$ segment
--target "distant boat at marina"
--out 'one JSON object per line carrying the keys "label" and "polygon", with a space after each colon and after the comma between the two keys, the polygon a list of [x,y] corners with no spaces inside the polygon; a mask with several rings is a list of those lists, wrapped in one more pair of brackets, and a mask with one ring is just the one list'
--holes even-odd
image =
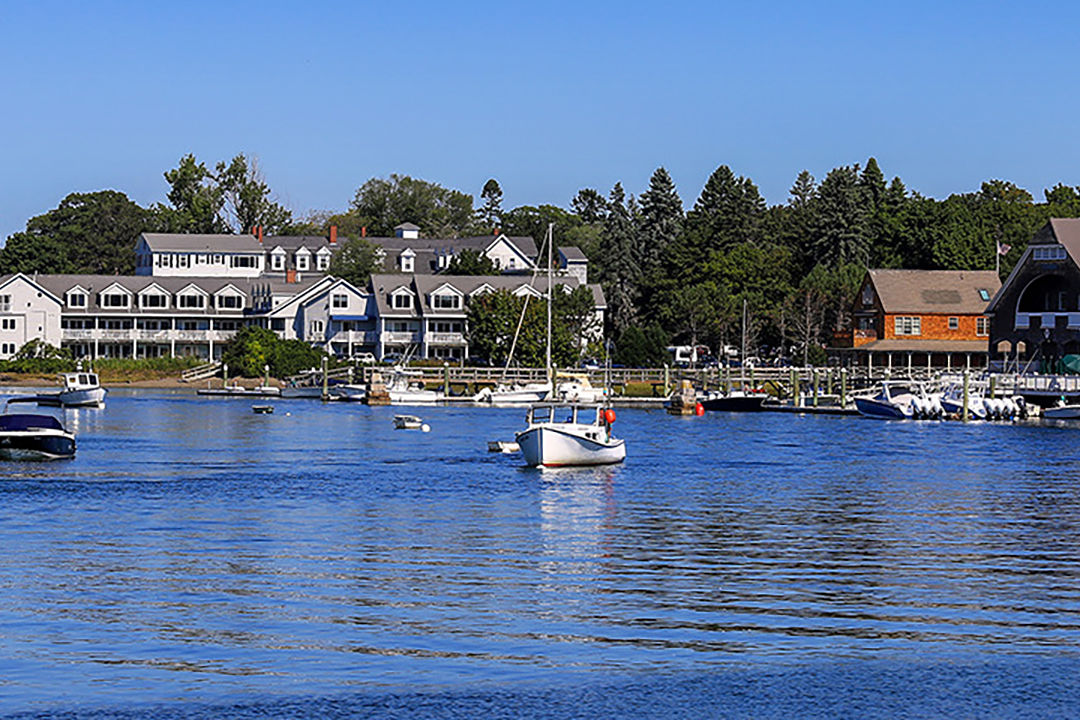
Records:
{"label": "distant boat at marina", "polygon": [[393,421],[395,429],[423,429],[423,421],[419,416],[400,414],[394,416]]}
{"label": "distant boat at marina", "polygon": [[394,368],[393,374],[385,386],[392,405],[432,405],[445,398],[443,393],[427,389],[422,379],[422,372],[399,366]]}
{"label": "distant boat at marina", "polygon": [[480,390],[473,398],[474,402],[492,405],[507,405],[528,404],[540,402],[548,397],[552,387],[550,383],[545,382],[541,383],[501,383],[492,388],[486,387]]}
{"label": "distant boat at marina", "polygon": [[97,373],[91,372],[60,373],[60,389],[56,392],[44,392],[36,395],[38,404],[45,405],[68,407],[99,407],[103,405],[107,392],[105,388],[101,387]]}
{"label": "distant boat at marina", "polygon": [[1042,414],[1044,419],[1053,420],[1080,420],[1080,404],[1072,404],[1061,402],[1058,405],[1044,409]]}
{"label": "distant boat at marina", "polygon": [[747,392],[743,390],[732,390],[727,392],[713,391],[699,397],[699,401],[705,411],[752,412],[761,411],[764,402],[769,396],[763,392]]}
{"label": "distant boat at marina", "polygon": [[863,416],[886,419],[941,418],[944,414],[939,393],[929,393],[921,383],[898,381],[883,381],[879,392],[874,395],[855,396],[855,403],[858,410]]}

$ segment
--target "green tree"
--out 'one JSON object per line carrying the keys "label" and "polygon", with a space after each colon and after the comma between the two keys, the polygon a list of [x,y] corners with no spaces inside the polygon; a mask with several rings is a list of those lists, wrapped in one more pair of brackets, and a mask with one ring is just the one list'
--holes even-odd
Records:
{"label": "green tree", "polygon": [[487,255],[477,250],[469,249],[464,249],[452,257],[446,269],[445,273],[449,275],[465,275],[474,276],[499,274],[499,269]]}
{"label": "green tree", "polygon": [[620,336],[615,345],[613,356],[613,361],[628,367],[659,367],[669,361],[667,350],[668,340],[667,335],[659,325],[653,324],[644,329],[635,325],[626,328]]}
{"label": "green tree", "polygon": [[740,243],[761,241],[760,230],[766,206],[755,185],[749,178],[735,175],[727,165],[721,165],[710,176],[693,208],[686,216],[686,226],[689,243],[688,249],[693,256],[710,250],[723,249]]}
{"label": "green tree", "polygon": [[602,223],[607,214],[607,202],[600,192],[592,188],[582,188],[571,201],[571,207],[573,211],[583,223],[589,224],[596,223]]}
{"label": "green tree", "polygon": [[346,280],[356,288],[365,288],[369,283],[371,274],[378,272],[381,268],[382,263],[378,247],[364,238],[354,237],[343,241],[340,247],[331,257],[327,271],[329,275]]}
{"label": "green tree", "polygon": [[255,158],[248,159],[242,154],[238,154],[227,164],[221,161],[216,167],[216,179],[224,201],[221,210],[225,222],[234,233],[250,232],[253,227],[260,226],[267,235],[279,234],[293,226],[291,211],[270,199],[271,192],[260,171]]}
{"label": "green tree", "polygon": [[601,254],[602,262],[598,268],[608,303],[608,317],[614,335],[618,336],[627,327],[634,322],[637,313],[635,303],[640,281],[640,267],[638,253],[639,245],[630,209],[626,204],[624,192],[620,183],[616,183],[611,192],[608,202],[608,213],[604,223]]}
{"label": "green tree", "polygon": [[223,190],[210,170],[191,153],[182,157],[177,167],[163,174],[170,187],[167,197],[172,207],[158,206],[157,211],[168,231],[180,233],[224,233],[230,230],[222,215],[225,199]]}
{"label": "green tree", "polygon": [[649,188],[641,195],[640,232],[644,251],[641,260],[643,271],[647,276],[662,271],[662,260],[681,232],[684,218],[682,202],[677,193],[674,183],[665,168],[659,166],[650,178]]}
{"label": "green tree", "polygon": [[858,165],[835,168],[829,172],[819,187],[814,225],[811,240],[815,262],[833,266],[854,262],[865,265],[868,259],[867,227],[868,207],[865,201],[865,190],[860,184]]}
{"label": "green tree", "polygon": [[409,221],[419,226],[424,237],[455,238],[470,234],[473,230],[473,197],[459,191],[445,188],[437,184],[403,175],[391,174],[389,178],[371,178],[357,190],[350,209],[354,224],[367,227],[372,236],[392,236],[394,227]]}
{"label": "green tree", "polygon": [[56,208],[27,221],[26,230],[12,235],[0,253],[0,272],[116,274],[132,274],[134,270],[134,250],[136,239],[141,232],[159,229],[155,216],[117,191],[108,190],[90,193],[73,193],[64,198]]}
{"label": "green tree", "polygon": [[325,353],[303,341],[295,339],[279,340],[272,347],[270,355],[270,362],[271,374],[276,377],[285,377],[297,374],[304,370],[320,367]]}
{"label": "green tree", "polygon": [[490,232],[495,228],[499,227],[502,219],[502,209],[501,205],[503,192],[498,182],[493,177],[485,183],[481,192],[482,206],[477,212],[479,224]]}
{"label": "green tree", "polygon": [[245,377],[259,377],[264,374],[266,366],[270,366],[270,371],[274,371],[273,362],[275,348],[280,341],[277,335],[271,330],[254,325],[247,325],[242,327],[224,349],[222,356],[222,363],[228,366],[230,375],[239,375]]}

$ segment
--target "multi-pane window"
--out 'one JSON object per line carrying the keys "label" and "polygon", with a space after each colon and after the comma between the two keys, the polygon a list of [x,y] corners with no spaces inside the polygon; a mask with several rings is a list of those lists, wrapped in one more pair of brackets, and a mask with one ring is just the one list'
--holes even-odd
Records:
{"label": "multi-pane window", "polygon": [[0,322],[0,329],[7,330],[16,330],[16,318],[3,318]]}
{"label": "multi-pane window", "polygon": [[234,268],[253,268],[257,267],[257,262],[256,257],[249,255],[234,255],[230,257],[230,266]]}
{"label": "multi-pane window", "polygon": [[332,307],[335,309],[342,309],[348,307],[348,296],[345,294],[332,294]]}
{"label": "multi-pane window", "polygon": [[897,316],[895,319],[895,334],[898,336],[916,336],[921,335],[921,318],[909,316]]}
{"label": "multi-pane window", "polygon": [[989,336],[989,318],[985,317],[980,317],[976,319],[976,336]]}
{"label": "multi-pane window", "polygon": [[144,308],[164,308],[168,306],[168,299],[166,295],[162,294],[146,294],[141,297],[141,306]]}
{"label": "multi-pane window", "polygon": [[129,296],[122,293],[106,293],[102,295],[101,302],[102,307],[111,308],[124,308],[129,306]]}
{"label": "multi-pane window", "polygon": [[3,343],[0,347],[0,351],[5,355],[13,355],[16,351],[16,345],[13,343]]}
{"label": "multi-pane window", "polygon": [[1059,245],[1050,245],[1046,246],[1035,246],[1033,249],[1033,259],[1037,261],[1044,261],[1063,260],[1066,256],[1065,248]]}
{"label": "multi-pane window", "polygon": [[432,297],[432,304],[435,309],[456,309],[460,308],[460,297],[452,294],[439,294]]}
{"label": "multi-pane window", "polygon": [[285,266],[285,256],[281,253],[276,253],[271,255],[272,269],[278,271],[283,270]]}
{"label": "multi-pane window", "polygon": [[318,271],[323,271],[327,269],[329,265],[329,255],[325,253],[317,255],[316,259],[317,267]]}
{"label": "multi-pane window", "polygon": [[310,335],[316,336],[322,333],[324,329],[324,324],[322,320],[315,319],[317,320],[311,320],[309,324]]}
{"label": "multi-pane window", "polygon": [[235,295],[222,295],[217,298],[217,304],[218,308],[233,309],[238,309],[242,307],[242,301],[240,297]]}
{"label": "multi-pane window", "polygon": [[178,295],[178,307],[185,309],[202,309],[205,305],[205,298],[201,295],[193,294]]}
{"label": "multi-pane window", "polygon": [[948,317],[948,330],[959,330],[959,317]]}
{"label": "multi-pane window", "polygon": [[309,255],[306,253],[297,253],[294,257],[294,259],[297,270],[304,271],[309,270]]}
{"label": "multi-pane window", "polygon": [[394,309],[412,309],[412,295],[401,293],[403,294],[392,295],[392,304]]}
{"label": "multi-pane window", "polygon": [[67,303],[70,308],[85,308],[87,305],[87,295],[79,292],[69,293]]}

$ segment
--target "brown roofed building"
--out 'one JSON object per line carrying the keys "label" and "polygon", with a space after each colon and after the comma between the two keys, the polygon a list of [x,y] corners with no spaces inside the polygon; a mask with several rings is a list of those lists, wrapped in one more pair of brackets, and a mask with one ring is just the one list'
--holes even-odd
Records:
{"label": "brown roofed building", "polygon": [[848,352],[853,352],[861,364],[885,365],[956,366],[982,366],[986,364],[989,345],[989,322],[984,309],[1001,286],[996,271],[957,271],[877,269],[868,271],[857,294],[853,308],[854,323]]}

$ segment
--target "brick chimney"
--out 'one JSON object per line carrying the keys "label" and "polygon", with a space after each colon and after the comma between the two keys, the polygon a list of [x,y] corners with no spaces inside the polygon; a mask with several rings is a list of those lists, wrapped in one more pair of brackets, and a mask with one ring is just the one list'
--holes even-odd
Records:
{"label": "brick chimney", "polygon": [[329,243],[332,245],[336,244],[337,240],[337,225],[331,225],[329,229],[330,234],[329,235]]}
{"label": "brick chimney", "polygon": [[361,231],[361,237],[367,238],[366,237],[367,235],[367,231],[366,226],[362,226]]}
{"label": "brick chimney", "polygon": [[287,269],[286,272],[285,280],[287,284],[293,284],[298,282],[298,275],[296,269]]}
{"label": "brick chimney", "polygon": [[259,243],[262,244],[263,242],[263,226],[259,225],[258,227],[257,225],[257,238]]}

